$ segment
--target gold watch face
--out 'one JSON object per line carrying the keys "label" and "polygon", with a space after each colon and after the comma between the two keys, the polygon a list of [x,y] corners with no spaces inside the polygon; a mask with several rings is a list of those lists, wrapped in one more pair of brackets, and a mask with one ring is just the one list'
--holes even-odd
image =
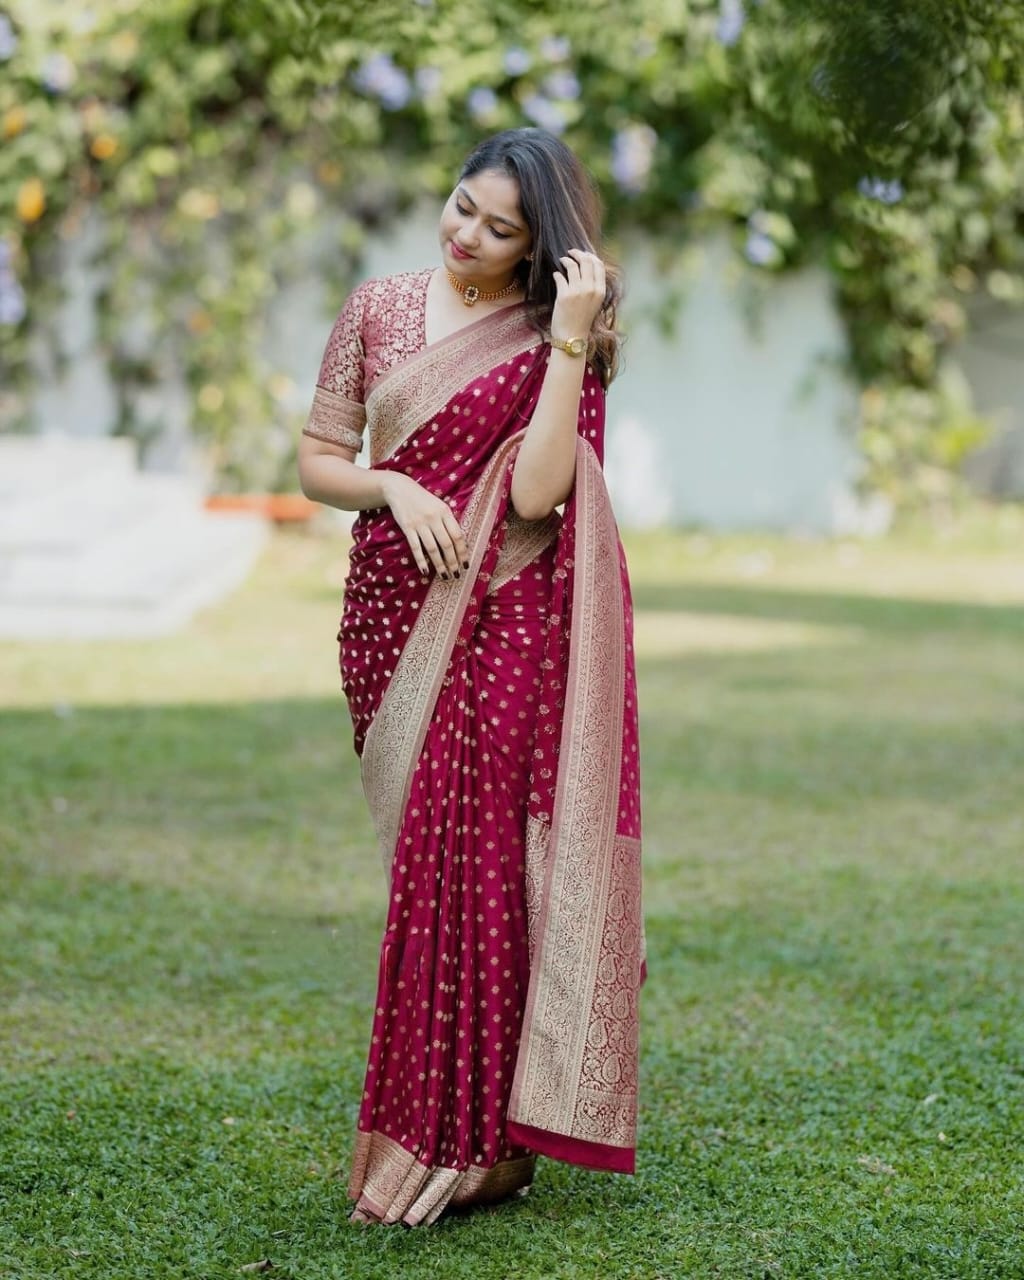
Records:
{"label": "gold watch face", "polygon": [[570,354],[574,356],[578,356],[584,352],[587,344],[585,339],[579,337],[558,342],[557,345]]}

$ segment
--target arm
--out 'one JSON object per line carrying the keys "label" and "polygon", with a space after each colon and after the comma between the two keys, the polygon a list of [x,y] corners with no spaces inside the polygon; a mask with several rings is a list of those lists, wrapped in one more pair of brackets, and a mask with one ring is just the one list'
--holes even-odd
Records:
{"label": "arm", "polygon": [[448,505],[402,472],[356,466],[355,462],[366,420],[363,402],[365,289],[362,285],[351,294],[333,326],[322,361],[312,408],[298,448],[298,470],[302,491],[309,499],[344,510],[389,508],[407,540],[416,565],[425,578],[432,568],[442,577],[459,576],[460,566],[468,566],[468,552],[460,527]]}
{"label": "arm", "polygon": [[[579,405],[586,365],[585,356],[574,356],[554,347],[531,421],[516,459],[511,486],[511,502],[521,518],[531,520],[543,518],[568,497],[574,483]],[[561,340],[588,335],[605,297],[605,266],[598,256],[575,249],[561,259],[565,272],[555,272],[556,298],[551,321],[551,335]]]}
{"label": "arm", "polygon": [[302,492],[311,500],[343,510],[354,511],[387,506],[382,480],[386,473],[355,465],[356,451],[322,441],[304,433],[300,438],[298,450],[298,470]]}
{"label": "arm", "polygon": [[461,568],[468,567],[468,549],[460,527],[447,504],[425,489],[409,476],[397,471],[370,469],[355,465],[356,451],[303,434],[299,442],[298,467],[302,492],[312,500],[344,510],[359,510],[389,507],[408,541],[417,566],[424,577],[428,576],[431,565],[442,578],[458,577]]}

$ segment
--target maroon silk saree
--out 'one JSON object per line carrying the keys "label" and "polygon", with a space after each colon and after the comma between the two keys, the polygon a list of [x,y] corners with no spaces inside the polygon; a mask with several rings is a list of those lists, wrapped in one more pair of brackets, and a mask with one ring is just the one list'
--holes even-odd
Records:
{"label": "maroon silk saree", "polygon": [[[430,1223],[447,1208],[502,1198],[530,1184],[538,1152],[598,1169],[633,1172],[637,1105],[637,1002],[644,964],[640,905],[638,740],[630,597],[624,559],[602,474],[604,389],[588,367],[580,403],[575,487],[562,513],[534,523],[521,520],[509,505],[512,468],[551,353],[519,306],[512,305],[400,360],[364,388],[372,467],[402,469],[450,504],[466,535],[471,564],[456,580],[422,582],[404,537],[387,508],[357,517],[340,634],[342,677],[390,894],[368,1064],[349,1188],[359,1210],[384,1222]],[[337,440],[361,424],[357,406],[319,390],[310,431]]]}

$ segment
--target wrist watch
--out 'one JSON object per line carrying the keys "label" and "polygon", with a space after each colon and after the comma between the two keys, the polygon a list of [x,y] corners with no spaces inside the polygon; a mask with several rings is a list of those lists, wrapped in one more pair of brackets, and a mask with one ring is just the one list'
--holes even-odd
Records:
{"label": "wrist watch", "polygon": [[574,357],[582,355],[586,352],[588,344],[587,339],[579,337],[563,340],[557,339],[552,335],[549,340],[552,348],[557,348]]}

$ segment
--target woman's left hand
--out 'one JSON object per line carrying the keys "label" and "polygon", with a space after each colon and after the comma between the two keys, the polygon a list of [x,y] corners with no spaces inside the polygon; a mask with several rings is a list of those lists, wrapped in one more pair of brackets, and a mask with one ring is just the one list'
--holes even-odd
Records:
{"label": "woman's left hand", "polygon": [[606,288],[605,267],[601,258],[595,254],[571,248],[566,256],[561,257],[562,270],[553,272],[557,294],[552,314],[551,335],[561,340],[589,336],[593,324],[604,302]]}

